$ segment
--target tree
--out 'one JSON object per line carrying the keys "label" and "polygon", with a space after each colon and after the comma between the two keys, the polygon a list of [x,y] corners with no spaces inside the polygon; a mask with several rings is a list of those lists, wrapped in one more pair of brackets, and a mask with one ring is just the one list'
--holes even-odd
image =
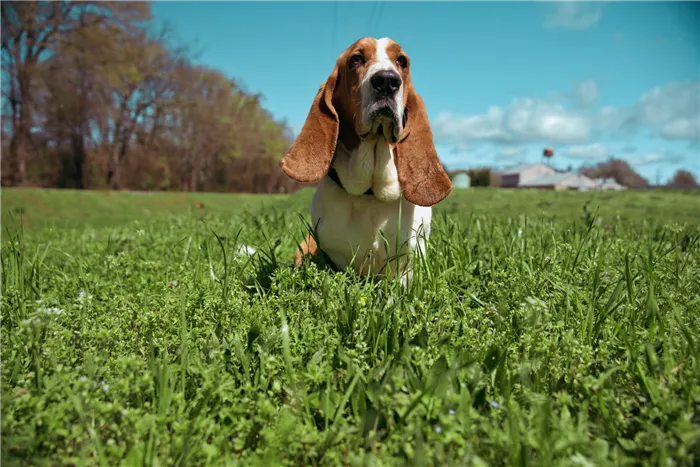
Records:
{"label": "tree", "polygon": [[618,159],[610,158],[609,160],[599,163],[592,167],[582,167],[581,172],[588,177],[593,178],[613,178],[618,184],[632,188],[645,188],[649,186],[649,182],[631,168],[628,162]]}
{"label": "tree", "polygon": [[481,186],[486,187],[490,186],[491,174],[491,169],[476,169],[468,170],[467,173],[470,178],[470,186],[477,187]]}
{"label": "tree", "polygon": [[141,37],[134,40],[144,45],[131,44],[121,49],[120,63],[122,67],[108,87],[113,106],[102,126],[102,138],[109,156],[109,162],[106,181],[111,187],[117,189],[122,187],[122,172],[131,147],[132,140],[137,134],[139,121],[149,114],[156,114],[161,100],[165,98],[169,91],[170,77],[166,67],[170,62],[168,55],[159,42],[149,40],[144,33]]}
{"label": "tree", "polygon": [[695,178],[692,173],[688,171],[683,169],[679,169],[668,183],[668,187],[679,188],[697,188],[698,184]]}
{"label": "tree", "polygon": [[110,29],[109,25],[128,23],[150,19],[150,5],[145,3],[44,1],[33,2],[13,1],[2,1],[2,51],[3,73],[6,77],[3,87],[3,98],[9,107],[12,118],[10,141],[8,149],[9,162],[6,183],[10,185],[24,185],[27,176],[26,169],[29,145],[35,125],[36,96],[41,93],[42,73],[46,73],[46,61],[57,55],[59,46],[69,40],[79,44],[84,38],[80,37],[85,30]]}
{"label": "tree", "polygon": [[284,175],[277,163],[291,145],[293,137],[285,122],[277,121],[262,105],[263,95],[248,93],[237,81],[215,69],[194,64],[188,50],[174,45],[165,28],[156,34],[150,16],[150,4],[133,2],[2,2],[3,106],[2,132],[3,154],[3,185],[37,184],[45,187],[212,190],[267,192],[291,191],[300,185]]}

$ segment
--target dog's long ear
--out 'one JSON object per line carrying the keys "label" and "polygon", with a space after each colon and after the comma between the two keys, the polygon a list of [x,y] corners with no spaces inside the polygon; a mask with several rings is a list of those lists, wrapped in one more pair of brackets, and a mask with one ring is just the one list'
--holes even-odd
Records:
{"label": "dog's long ear", "polygon": [[446,198],[452,190],[453,186],[440,161],[433,142],[433,136],[424,102],[411,85],[407,92],[406,113],[406,119],[403,138],[397,145],[396,156],[396,162],[399,180],[403,188],[403,197],[414,204],[424,206],[432,206]]}
{"label": "dog's long ear", "polygon": [[339,117],[332,101],[338,77],[338,65],[320,88],[313,102],[308,115],[300,133],[289,151],[280,162],[280,166],[288,176],[300,182],[317,182],[328,173],[336,147],[339,129]]}

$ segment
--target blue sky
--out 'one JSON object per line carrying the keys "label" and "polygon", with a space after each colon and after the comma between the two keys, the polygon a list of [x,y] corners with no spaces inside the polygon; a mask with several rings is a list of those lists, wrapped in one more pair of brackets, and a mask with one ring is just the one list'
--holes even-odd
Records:
{"label": "blue sky", "polygon": [[545,146],[555,147],[554,165],[562,168],[593,164],[612,155],[626,159],[651,182],[667,180],[679,167],[691,170],[700,180],[700,2],[310,2],[155,2],[152,7],[157,20],[169,23],[176,39],[200,51],[197,61],[217,68],[244,83],[250,91],[264,94],[264,106],[298,132],[304,121],[315,92],[331,72],[338,55],[355,40],[363,36],[390,37],[400,43],[411,58],[413,83],[426,103],[441,160],[450,168],[485,166],[501,167],[523,162],[538,162]]}

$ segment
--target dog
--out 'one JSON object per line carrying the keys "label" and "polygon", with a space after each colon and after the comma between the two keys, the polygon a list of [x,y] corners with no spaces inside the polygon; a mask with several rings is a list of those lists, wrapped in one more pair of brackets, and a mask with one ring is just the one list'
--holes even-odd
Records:
{"label": "dog", "polygon": [[308,234],[293,257],[296,265],[323,255],[338,271],[350,267],[359,275],[398,277],[405,286],[412,278],[413,259],[417,251],[425,255],[425,242],[429,239],[432,207],[449,195],[453,187],[436,151],[425,105],[421,97],[415,91],[411,80],[409,56],[393,39],[364,37],[351,44],[338,58],[332,72],[316,94],[303,127],[289,151],[280,162],[281,169],[290,177],[300,182],[318,182],[311,206],[311,215],[315,234]]}

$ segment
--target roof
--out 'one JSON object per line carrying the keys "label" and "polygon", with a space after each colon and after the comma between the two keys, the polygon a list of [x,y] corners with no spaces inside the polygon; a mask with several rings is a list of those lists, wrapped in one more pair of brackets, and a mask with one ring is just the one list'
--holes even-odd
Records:
{"label": "roof", "polygon": [[532,179],[528,180],[524,183],[519,184],[519,186],[551,186],[559,184],[569,180],[571,180],[570,186],[592,186],[596,184],[594,181],[587,177],[573,172],[568,172],[564,173],[545,174],[535,177]]}
{"label": "roof", "polygon": [[537,163],[539,164],[523,164],[517,165],[513,167],[507,168],[501,171],[501,175],[519,174],[520,173],[527,169],[540,166],[543,166],[551,169],[551,167],[545,164]]}
{"label": "roof", "polygon": [[623,186],[617,182],[614,178],[599,178],[595,181],[603,185],[614,186]]}
{"label": "roof", "polygon": [[575,175],[576,174],[570,173],[555,173],[553,174],[543,174],[526,181],[525,183],[520,183],[519,186],[545,186],[554,185],[560,183],[565,180]]}

